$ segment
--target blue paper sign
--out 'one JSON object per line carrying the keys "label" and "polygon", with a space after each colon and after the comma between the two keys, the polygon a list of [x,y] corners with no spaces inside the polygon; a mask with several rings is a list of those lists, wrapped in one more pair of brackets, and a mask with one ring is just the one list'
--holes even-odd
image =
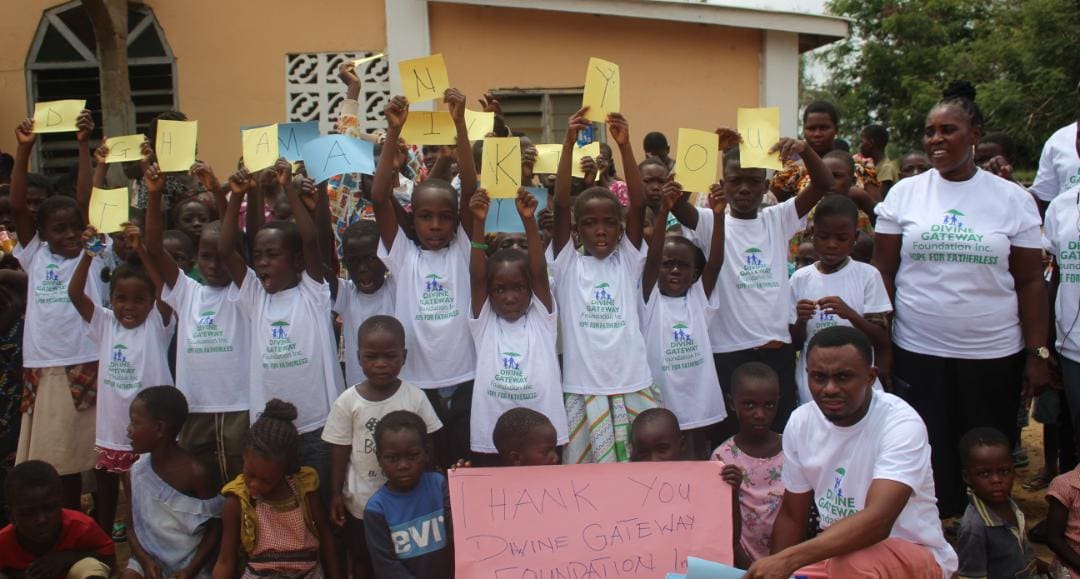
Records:
{"label": "blue paper sign", "polygon": [[313,140],[302,146],[302,156],[308,176],[318,184],[336,175],[352,173],[375,174],[374,143],[342,135],[328,135]]}
{"label": "blue paper sign", "polygon": [[304,145],[320,137],[320,133],[317,121],[278,124],[279,155],[292,162],[303,160],[302,149]]}
{"label": "blue paper sign", "polygon": [[[524,225],[519,215],[513,198],[492,198],[485,224],[485,233],[524,233]],[[527,187],[526,189],[537,199],[538,205],[536,209],[537,214],[547,207],[548,197],[547,189],[540,187]]]}

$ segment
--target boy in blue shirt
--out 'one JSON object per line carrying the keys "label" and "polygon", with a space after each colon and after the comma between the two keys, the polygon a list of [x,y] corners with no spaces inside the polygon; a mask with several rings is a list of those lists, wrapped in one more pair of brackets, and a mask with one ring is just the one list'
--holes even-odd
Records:
{"label": "boy in blue shirt", "polygon": [[441,474],[426,470],[430,461],[426,425],[418,415],[407,411],[394,411],[383,417],[376,426],[374,436],[378,461],[389,481],[369,499],[364,512],[365,534],[376,577],[380,579],[403,579],[414,578],[449,579],[453,574],[450,504],[446,478]]}

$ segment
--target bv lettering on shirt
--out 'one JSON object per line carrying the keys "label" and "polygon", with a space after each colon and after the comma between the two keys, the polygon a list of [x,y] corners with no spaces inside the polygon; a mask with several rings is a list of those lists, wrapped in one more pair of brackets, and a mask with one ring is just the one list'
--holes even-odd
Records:
{"label": "bv lettering on shirt", "polygon": [[392,526],[391,535],[395,548],[395,552],[399,559],[405,559],[417,557],[443,548],[446,536],[443,509],[417,518],[411,521]]}

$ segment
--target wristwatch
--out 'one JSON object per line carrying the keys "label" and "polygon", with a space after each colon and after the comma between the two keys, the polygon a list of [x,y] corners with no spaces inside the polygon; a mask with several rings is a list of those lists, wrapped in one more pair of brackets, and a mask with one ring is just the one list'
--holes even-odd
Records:
{"label": "wristwatch", "polygon": [[1050,350],[1044,346],[1034,348],[1026,348],[1025,350],[1028,355],[1035,357],[1042,360],[1048,360],[1050,357]]}

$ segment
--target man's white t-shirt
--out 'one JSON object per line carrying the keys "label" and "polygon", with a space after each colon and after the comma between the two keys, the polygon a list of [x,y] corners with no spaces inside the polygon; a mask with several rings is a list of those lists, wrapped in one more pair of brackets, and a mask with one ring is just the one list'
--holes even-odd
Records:
{"label": "man's white t-shirt", "polygon": [[971,179],[961,182],[947,181],[935,169],[896,183],[883,203],[877,205],[876,233],[902,235],[901,260],[895,279],[895,314],[893,343],[910,352],[941,357],[967,359],[996,359],[1014,354],[1023,348],[1016,288],[1008,266],[1011,247],[1042,249],[1040,221],[1034,199],[1020,186],[979,169]]}
{"label": "man's white t-shirt", "polygon": [[469,270],[470,240],[461,226],[447,248],[433,251],[425,250],[408,238],[400,227],[390,251],[380,242],[378,253],[396,280],[394,301],[398,317],[405,329],[408,354],[400,378],[424,389],[433,389],[461,384],[474,378],[476,357],[467,325],[467,317],[471,307],[471,288]]}
{"label": "man's white t-shirt", "polygon": [[662,295],[658,287],[654,287],[647,302],[641,301],[641,329],[646,341],[647,357],[654,383],[660,388],[664,405],[676,415],[682,430],[706,426],[724,420],[727,415],[724,399],[711,351],[708,326],[717,314],[715,303],[716,289],[713,293],[713,304],[706,296],[701,280],[690,286],[685,296],[673,297]]}
{"label": "man's white t-shirt", "polygon": [[377,291],[371,294],[360,292],[351,280],[339,279],[337,295],[333,305],[333,311],[341,316],[344,345],[345,374],[346,384],[351,385],[359,384],[366,379],[358,359],[358,331],[360,326],[366,319],[375,315],[395,315],[394,303],[395,289],[395,279],[389,276]]}
{"label": "man's white t-shirt", "polygon": [[1045,214],[1044,229],[1044,242],[1046,250],[1054,256],[1058,263],[1060,282],[1056,299],[1057,349],[1062,355],[1075,362],[1080,362],[1080,185],[1056,197],[1050,204]]}
{"label": "man's white t-shirt", "polygon": [[387,479],[377,461],[374,434],[376,425],[387,414],[394,411],[408,411],[419,415],[426,425],[429,434],[439,430],[443,426],[423,391],[407,382],[402,381],[397,391],[384,401],[370,401],[362,397],[355,386],[348,388],[335,400],[328,416],[321,436],[324,441],[332,445],[351,446],[345,486],[343,493],[346,507],[354,518],[362,519],[365,506],[374,493],[386,483]]}
{"label": "man's white t-shirt", "polygon": [[[36,234],[25,246],[19,243],[12,253],[28,275],[28,290],[22,348],[23,368],[40,368],[80,364],[98,360],[98,351],[94,344],[86,340],[83,332],[71,330],[82,326],[83,321],[68,297],[68,284],[83,254],[68,259],[52,252],[44,241]],[[100,302],[104,286],[100,275],[105,262],[96,256],[92,261],[84,293],[96,304]]]}
{"label": "man's white t-shirt", "polygon": [[[816,301],[826,297],[835,296],[841,299],[861,317],[867,314],[888,313],[893,309],[879,271],[873,266],[850,259],[847,265],[830,274],[821,273],[816,264],[798,269],[790,279],[793,308],[801,299]],[[806,355],[808,343],[819,330],[834,326],[852,326],[851,322],[835,314],[827,314],[819,308],[806,324],[806,338],[802,348],[803,355],[799,355],[795,374],[800,404],[814,401],[808,387],[806,367]],[[880,381],[875,381],[875,388],[881,390]]]}
{"label": "man's white t-shirt", "polygon": [[297,429],[302,434],[318,430],[324,424],[332,403],[345,388],[336,354],[337,350],[331,322],[329,283],[316,281],[304,272],[298,286],[271,294],[266,291],[253,271],[248,269],[242,287],[230,286],[229,299],[236,301],[251,320],[250,389],[250,418],[253,424],[264,408],[267,401],[276,398],[292,403],[298,410]]}
{"label": "man's white t-shirt", "polygon": [[496,316],[488,300],[484,305],[478,317],[468,321],[478,356],[472,401],[470,445],[474,452],[497,453],[493,438],[493,430],[498,419],[506,411],[516,407],[530,408],[546,416],[555,428],[559,445],[568,443],[568,424],[562,395],[561,378],[556,350],[558,311],[548,312],[546,306],[534,295],[525,314],[513,323]]}
{"label": "man's white t-shirt", "polygon": [[[727,214],[725,218],[725,257],[715,289],[720,315],[714,317],[709,329],[713,353],[725,353],[758,347],[773,341],[791,343],[789,325],[795,319],[790,298],[787,262],[790,238],[804,228],[804,220],[799,218],[793,198],[782,203],[761,209],[755,219],[739,219]],[[715,216],[711,209],[700,209],[696,231],[684,228],[684,233],[708,256],[715,223]]]}
{"label": "man's white t-shirt", "polygon": [[804,404],[793,412],[783,434],[784,459],[782,481],[787,491],[798,494],[813,491],[822,530],[863,510],[872,480],[888,480],[898,482],[912,489],[910,498],[893,525],[890,536],[924,546],[932,551],[946,578],[957,569],[957,556],[945,539],[939,522],[926,427],[919,415],[903,400],[891,394],[874,391],[867,414],[852,427],[840,427],[827,420],[816,404]]}
{"label": "man's white t-shirt", "polygon": [[173,287],[164,286],[161,299],[175,310],[178,321],[178,330],[176,352],[176,383],[187,399],[189,411],[195,413],[237,412],[249,410],[250,385],[249,380],[250,368],[247,362],[250,358],[250,321],[239,305],[228,297],[230,285],[219,287],[203,286],[180,272]]}
{"label": "man's white t-shirt", "polygon": [[1043,146],[1037,173],[1029,191],[1045,202],[1051,201],[1060,194],[1080,184],[1080,158],[1076,145],[1078,123],[1074,122],[1055,131]]}
{"label": "man's white t-shirt", "polygon": [[85,326],[85,334],[97,348],[99,363],[97,379],[96,420],[96,446],[107,449],[129,451],[131,447],[127,434],[130,404],[143,388],[174,384],[168,365],[167,352],[175,327],[171,317],[166,323],[156,305],[152,307],[145,322],[136,328],[126,329],[118,322],[112,311],[95,304],[91,322]]}
{"label": "man's white t-shirt", "polygon": [[624,233],[617,249],[605,259],[582,255],[568,242],[559,253],[554,264],[555,294],[559,309],[564,352],[563,389],[566,393],[589,395],[610,395],[631,393],[647,388],[653,383],[646,359],[644,339],[640,330],[638,306],[641,289],[640,283],[646,254],[644,241],[640,249],[634,246]]}

